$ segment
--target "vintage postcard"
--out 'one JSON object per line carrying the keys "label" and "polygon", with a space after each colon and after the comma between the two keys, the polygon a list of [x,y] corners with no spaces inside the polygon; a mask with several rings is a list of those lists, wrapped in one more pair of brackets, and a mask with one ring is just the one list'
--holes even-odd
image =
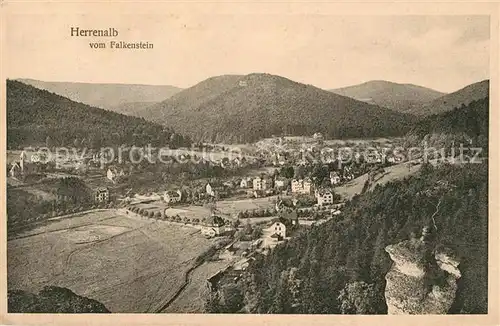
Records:
{"label": "vintage postcard", "polygon": [[498,325],[498,202],[492,201],[498,191],[498,86],[499,3],[413,3],[187,2],[45,2],[1,1],[2,144],[1,153],[2,210],[0,323],[11,325],[52,324],[69,325],[126,323],[180,325],[237,324],[320,325],[369,323],[481,325]]}

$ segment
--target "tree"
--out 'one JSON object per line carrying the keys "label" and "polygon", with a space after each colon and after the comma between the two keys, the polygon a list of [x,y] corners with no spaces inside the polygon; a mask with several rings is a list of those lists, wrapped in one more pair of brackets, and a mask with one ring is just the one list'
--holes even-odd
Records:
{"label": "tree", "polygon": [[54,286],[45,286],[37,295],[20,290],[8,291],[8,311],[14,313],[109,313],[110,311],[101,303],[95,300],[80,296],[68,289]]}
{"label": "tree", "polygon": [[281,168],[279,172],[279,175],[283,177],[288,178],[290,179],[294,177],[294,168],[291,166],[285,166]]}
{"label": "tree", "polygon": [[223,307],[223,312],[232,313],[236,313],[243,308],[243,301],[244,297],[242,292],[240,288],[235,284],[226,284],[221,289],[221,298],[220,302]]}
{"label": "tree", "polygon": [[249,221],[248,220],[243,229],[244,234],[248,235],[252,234],[253,230],[253,228]]}
{"label": "tree", "polygon": [[296,179],[303,179],[305,174],[305,170],[303,166],[301,165],[297,166],[296,166],[294,170],[294,176],[292,176]]}
{"label": "tree", "polygon": [[66,198],[70,200],[74,203],[84,203],[89,202],[91,198],[90,195],[90,191],[84,182],[80,178],[74,177],[66,177],[59,179],[57,190],[57,195],[62,198]]}
{"label": "tree", "polygon": [[259,239],[262,235],[263,231],[261,226],[257,225],[253,228],[251,235],[252,240],[254,240]]}
{"label": "tree", "polygon": [[313,168],[311,175],[313,181],[317,186],[322,184],[323,180],[328,178],[329,174],[328,167],[323,165],[324,164],[316,164]]}
{"label": "tree", "polygon": [[341,314],[373,314],[377,312],[375,308],[377,305],[377,297],[374,286],[373,284],[368,284],[364,282],[358,282],[348,283],[345,287],[340,293],[338,297],[340,304]]}
{"label": "tree", "polygon": [[205,303],[205,311],[209,313],[219,313],[224,312],[223,307],[220,302],[220,295],[218,291],[213,291],[215,292],[210,292],[210,293]]}
{"label": "tree", "polygon": [[50,149],[51,148],[53,147],[53,142],[51,137],[49,136],[47,136],[45,141],[46,147]]}

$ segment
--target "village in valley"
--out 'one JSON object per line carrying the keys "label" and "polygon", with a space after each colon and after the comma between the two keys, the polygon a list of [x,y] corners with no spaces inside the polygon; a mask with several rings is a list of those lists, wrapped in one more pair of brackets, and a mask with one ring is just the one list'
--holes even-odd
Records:
{"label": "village in valley", "polygon": [[[491,314],[490,280],[494,262],[488,257],[491,226],[490,106],[497,98],[490,98],[490,68],[495,66],[490,35],[496,6],[475,4],[481,15],[466,14],[466,9],[450,4],[461,15],[407,15],[411,6],[401,15],[380,15],[378,8],[373,15],[343,14],[328,3],[325,9],[275,4],[252,7],[220,4],[215,15],[211,4],[196,4],[192,9],[165,3],[162,10],[147,11],[144,5],[124,16],[114,9],[111,14],[76,12],[63,15],[23,14],[19,4],[7,11],[6,57],[16,61],[5,65],[5,211],[6,305],[9,318],[22,313],[141,313],[341,315]],[[134,51],[116,51],[93,44],[116,43],[139,44],[142,38],[155,47]]]}
{"label": "village in valley", "polygon": [[[243,146],[244,150],[218,144],[207,144],[177,149],[165,160],[157,165],[159,152],[148,152],[146,161],[136,164],[112,157],[107,153],[73,149],[73,155],[52,155],[51,159],[40,150],[30,149],[9,152],[11,161],[8,167],[8,186],[11,193],[37,197],[42,213],[33,220],[21,218],[18,225],[13,215],[10,233],[16,233],[40,222],[89,211],[111,210],[132,219],[149,220],[191,228],[212,242],[214,250],[209,261],[218,261],[216,271],[207,280],[210,290],[217,286],[215,281],[225,275],[233,277],[247,268],[257,254],[266,255],[278,244],[316,224],[320,224],[341,214],[344,202],[370,187],[370,183],[391,173],[390,168],[405,166],[394,177],[401,177],[411,172],[411,164],[387,150],[398,145],[398,139],[381,139],[346,142],[328,142],[321,133],[317,133],[310,137],[274,137]],[[358,153],[339,154],[346,145],[357,149]],[[132,150],[124,146],[119,151],[127,153]]]}

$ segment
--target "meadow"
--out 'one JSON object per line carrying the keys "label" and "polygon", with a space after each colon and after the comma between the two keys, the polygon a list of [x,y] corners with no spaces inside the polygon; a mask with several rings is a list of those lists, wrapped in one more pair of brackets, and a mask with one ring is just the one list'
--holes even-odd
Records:
{"label": "meadow", "polygon": [[173,296],[184,282],[185,273],[194,263],[196,259],[212,245],[212,241],[201,236],[198,230],[155,220],[130,218],[115,210],[106,210],[53,221],[45,226],[20,234],[8,242],[7,256],[8,266],[8,290],[19,289],[36,292],[46,285],[54,285],[68,288],[80,295],[100,301],[112,312],[156,312]]}

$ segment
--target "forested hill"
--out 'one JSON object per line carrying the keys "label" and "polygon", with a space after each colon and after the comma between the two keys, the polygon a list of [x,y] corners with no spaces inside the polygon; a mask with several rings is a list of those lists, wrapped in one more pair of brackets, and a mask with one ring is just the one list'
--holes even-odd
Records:
{"label": "forested hill", "polygon": [[375,80],[356,85],[331,90],[332,92],[384,107],[401,112],[406,112],[438,98],[446,94],[428,88],[411,84],[402,84],[379,80]]}
{"label": "forested hill", "polygon": [[459,107],[463,104],[468,105],[470,102],[482,99],[489,96],[489,80],[483,80],[483,81],[472,84],[456,91],[438,98],[419,107],[414,107],[409,113],[423,116],[441,113],[452,110],[457,107]]}
{"label": "forested hill", "polygon": [[128,116],[78,103],[61,96],[12,80],[7,80],[7,142],[8,148],[17,148],[45,144],[49,142],[54,146],[78,145],[96,148],[104,146],[127,144],[140,146],[150,143],[154,145],[171,143],[171,138],[178,146],[189,143],[189,139],[173,133],[173,131],[162,126],[140,118]]}
{"label": "forested hill", "polygon": [[[18,81],[68,98],[74,101],[101,108],[125,114],[136,115],[134,110],[129,110],[132,108],[126,104],[133,103],[142,103],[146,106],[163,101],[182,90],[177,87],[166,85],[119,84],[107,83],[92,83],[70,82],[51,82],[29,79],[19,79]],[[123,105],[128,110],[122,112]],[[138,109],[142,109],[142,105]]]}
{"label": "forested hill", "polygon": [[450,313],[487,313],[488,229],[488,168],[486,164],[471,164],[459,166],[445,166],[438,168],[426,165],[420,173],[408,179],[376,187],[373,191],[353,198],[338,217],[305,232],[276,247],[268,256],[259,256],[232,290],[232,294],[241,291],[243,300],[228,307],[224,303],[211,301],[206,305],[213,311],[227,311],[235,308],[254,313],[292,313],[337,314],[342,313],[379,314],[388,313],[384,298],[385,276],[392,263],[384,248],[388,245],[419,236],[424,226],[432,226],[431,216],[436,212],[434,217],[437,230],[431,243],[434,248],[448,248],[458,257],[462,276],[458,283],[458,290]]}
{"label": "forested hill", "polygon": [[424,140],[431,146],[439,145],[443,146],[453,141],[457,144],[462,143],[488,147],[489,117],[489,96],[478,100],[472,101],[467,105],[463,104],[459,107],[454,108],[453,110],[442,113],[429,116],[419,121],[410,131],[407,136],[408,142],[414,145]]}
{"label": "forested hill", "polygon": [[208,79],[175,95],[163,102],[148,109],[145,117],[154,121],[179,128],[179,132],[189,135],[195,140],[234,142],[250,142],[274,135],[310,135],[316,132],[321,132],[333,138],[351,138],[381,136],[393,136],[406,134],[415,117],[373,105],[274,75],[257,73],[244,76],[221,76]]}

